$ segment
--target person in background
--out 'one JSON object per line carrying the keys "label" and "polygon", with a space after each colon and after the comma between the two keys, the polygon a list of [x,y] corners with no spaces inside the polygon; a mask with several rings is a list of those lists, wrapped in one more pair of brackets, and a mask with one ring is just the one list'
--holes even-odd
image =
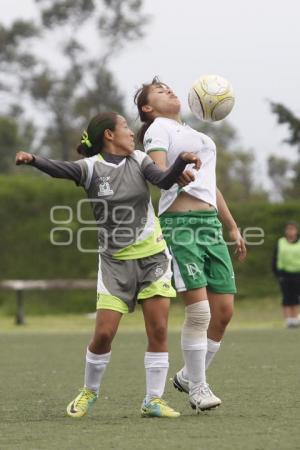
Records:
{"label": "person in background", "polygon": [[288,328],[300,327],[299,307],[300,299],[300,247],[299,230],[298,225],[294,222],[288,222],[285,227],[285,235],[278,240],[273,256],[272,267],[273,272],[277,278],[282,292],[282,300],[283,314]]}

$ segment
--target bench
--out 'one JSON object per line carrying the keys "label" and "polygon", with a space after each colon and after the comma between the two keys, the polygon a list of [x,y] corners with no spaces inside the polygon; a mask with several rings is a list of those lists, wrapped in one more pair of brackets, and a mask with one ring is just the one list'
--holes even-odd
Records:
{"label": "bench", "polygon": [[16,321],[15,321],[17,325],[25,325],[24,296],[24,291],[31,290],[38,290],[61,289],[67,290],[84,289],[92,289],[96,290],[96,280],[88,279],[55,279],[51,280],[4,280],[0,281],[0,289],[5,290],[11,290],[15,291],[16,295]]}

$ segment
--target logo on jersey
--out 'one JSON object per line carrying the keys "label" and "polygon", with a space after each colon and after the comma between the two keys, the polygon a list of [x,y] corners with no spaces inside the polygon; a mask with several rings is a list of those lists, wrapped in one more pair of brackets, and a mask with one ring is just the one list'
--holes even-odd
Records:
{"label": "logo on jersey", "polygon": [[189,263],[185,265],[187,269],[189,277],[190,275],[194,280],[197,276],[202,274],[202,272],[199,268],[196,263]]}
{"label": "logo on jersey", "polygon": [[97,195],[100,197],[100,196],[104,196],[111,195],[114,193],[113,190],[112,190],[109,182],[110,178],[109,176],[105,177],[99,177],[99,190]]}
{"label": "logo on jersey", "polygon": [[152,143],[150,142],[152,142],[152,138],[148,138],[147,140],[146,138],[145,145]]}
{"label": "logo on jersey", "polygon": [[163,275],[164,271],[163,270],[160,266],[157,266],[155,269],[155,275],[157,278]]}

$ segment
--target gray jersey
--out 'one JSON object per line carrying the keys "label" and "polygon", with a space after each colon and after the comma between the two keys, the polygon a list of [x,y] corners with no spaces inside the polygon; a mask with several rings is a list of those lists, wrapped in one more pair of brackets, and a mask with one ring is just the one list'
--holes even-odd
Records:
{"label": "gray jersey", "polygon": [[146,154],[136,149],[130,156],[111,158],[109,162],[100,154],[74,162],[51,161],[44,158],[36,157],[33,165],[55,177],[73,179],[78,184],[84,187],[90,199],[95,219],[99,229],[99,249],[101,253],[119,259],[136,259],[146,257],[163,251],[166,245],[163,238],[159,222],[154,212],[150,196],[147,180],[160,187],[166,189],[172,186],[187,164],[179,158],[167,172],[160,171]]}
{"label": "gray jersey", "polygon": [[143,172],[147,165],[151,164],[151,161],[144,152],[135,151],[132,156],[123,159],[117,164],[105,161],[101,155],[99,155],[76,162],[81,166],[82,172],[80,183],[85,189],[91,202],[95,218],[99,226],[99,239],[100,251],[113,256],[118,259],[134,259],[148,256],[162,251],[165,247],[160,227],[152,206],[149,189]]}

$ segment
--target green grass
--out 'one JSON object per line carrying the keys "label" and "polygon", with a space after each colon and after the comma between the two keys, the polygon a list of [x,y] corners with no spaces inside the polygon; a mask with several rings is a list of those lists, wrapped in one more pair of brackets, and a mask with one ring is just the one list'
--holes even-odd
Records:
{"label": "green grass", "polygon": [[[0,331],[18,331],[23,333],[38,332],[87,332],[91,329],[93,322],[86,314],[69,314],[65,315],[51,314],[51,305],[48,306],[48,314],[38,315],[26,315],[26,321],[27,325],[24,327],[16,327],[14,323],[14,315],[0,315]],[[282,321],[280,303],[279,297],[268,297],[266,298],[253,298],[242,300],[236,300],[235,305],[235,313],[230,325],[230,329],[251,328],[282,328]],[[145,329],[140,307],[138,306],[134,314],[127,315],[122,320],[120,329],[126,331],[141,330]],[[170,311],[169,324],[169,328],[175,330],[180,330],[182,324],[184,312],[183,303],[179,301],[172,302]],[[11,310],[15,312],[15,302],[12,298],[11,306]],[[89,310],[93,311],[93,304]],[[25,301],[25,313],[27,308]],[[44,301],[40,299],[40,302]]]}
{"label": "green grass", "polygon": [[[75,420],[65,416],[66,405],[76,394],[82,383],[84,353],[94,322],[86,318],[79,319],[72,327],[69,322],[64,329],[58,318],[43,318],[45,329],[44,333],[28,318],[28,326],[0,332],[1,348],[0,450],[33,450],[116,449],[120,450],[149,448],[154,449],[223,450],[294,450],[300,448],[299,416],[299,375],[300,371],[299,348],[300,330],[286,330],[273,325],[266,329],[244,329],[235,325],[228,332],[217,357],[208,373],[209,381],[217,395],[223,399],[223,405],[217,410],[196,415],[189,406],[186,395],[176,392],[168,382],[165,396],[169,403],[183,414],[179,419],[142,419],[139,415],[139,409],[145,391],[143,360],[146,339],[139,322],[141,318],[137,313],[135,322],[139,331],[133,331],[133,323],[124,325],[114,343],[112,360],[105,377],[101,397],[94,407],[93,414],[80,420]],[[180,337],[179,331],[171,331],[169,336],[170,356],[170,376],[181,366]]]}

